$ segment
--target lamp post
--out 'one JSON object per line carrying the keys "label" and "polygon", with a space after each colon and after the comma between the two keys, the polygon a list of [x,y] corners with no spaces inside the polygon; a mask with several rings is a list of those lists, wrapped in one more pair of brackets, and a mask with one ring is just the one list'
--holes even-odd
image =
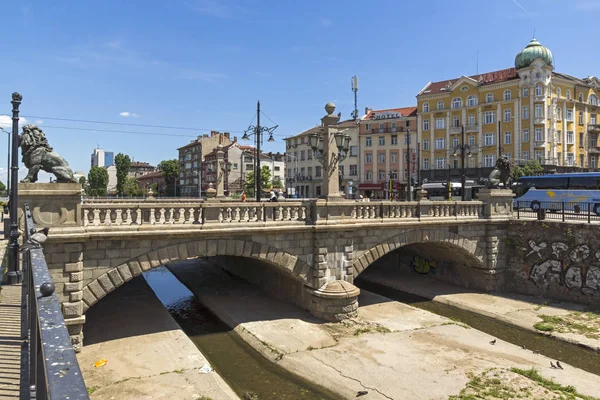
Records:
{"label": "lamp post", "polygon": [[[333,132],[331,126],[339,122],[339,116],[334,115],[335,107],[334,103],[327,103],[325,107],[327,114],[322,120],[322,127],[320,133],[313,133],[309,135],[309,145],[313,151],[315,158],[323,165],[325,189],[323,196],[329,200],[333,201],[342,199],[339,189],[340,185],[338,171],[338,164],[347,158],[351,139],[350,135],[345,133],[346,129],[341,131],[337,130]],[[334,150],[337,146],[337,151]]]}
{"label": "lamp post", "polygon": [[411,170],[410,166],[411,162],[410,151],[410,130],[407,130],[407,137],[406,135],[407,143],[407,158],[406,156],[407,164],[407,199],[408,201],[412,201],[412,189],[411,174]]}
{"label": "lamp post", "polygon": [[18,241],[19,235],[17,222],[18,204],[18,151],[19,139],[18,135],[19,111],[19,107],[22,100],[22,96],[16,92],[12,94],[12,130],[11,167],[11,175],[10,179],[12,183],[9,202],[10,224],[10,230],[8,248],[8,271],[7,275],[9,284],[16,284],[21,283],[22,279],[21,271],[18,271],[19,247]]}
{"label": "lamp post", "polygon": [[[260,122],[260,100],[257,103],[257,124],[249,126],[242,137],[242,140],[249,140],[250,136],[255,136],[256,157],[255,162],[256,165],[254,173],[255,183],[255,189],[256,201],[260,203],[261,197],[261,193],[260,152],[260,148],[262,141],[262,136],[264,132],[269,132],[268,142],[274,142],[273,132],[279,125],[270,128],[266,127],[261,127]],[[254,133],[248,134],[249,130]]]}
{"label": "lamp post", "polygon": [[464,124],[461,128],[461,145],[455,147],[454,149],[453,156],[457,157],[457,151],[460,150],[461,154],[461,201],[466,201],[466,173],[465,156],[472,157],[471,149],[469,145],[465,145],[465,131]]}
{"label": "lamp post", "polygon": [[498,140],[498,159],[500,159],[502,155],[501,138],[501,115],[499,115],[498,118],[498,136],[497,134]]}

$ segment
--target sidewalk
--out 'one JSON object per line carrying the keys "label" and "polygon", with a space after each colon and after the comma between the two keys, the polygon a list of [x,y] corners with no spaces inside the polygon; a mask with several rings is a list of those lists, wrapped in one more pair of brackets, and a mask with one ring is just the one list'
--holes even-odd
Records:
{"label": "sidewalk", "polygon": [[20,337],[21,292],[23,286],[19,285],[12,286],[2,286],[0,293],[0,399],[18,399],[20,391],[20,377],[21,357],[22,341]]}

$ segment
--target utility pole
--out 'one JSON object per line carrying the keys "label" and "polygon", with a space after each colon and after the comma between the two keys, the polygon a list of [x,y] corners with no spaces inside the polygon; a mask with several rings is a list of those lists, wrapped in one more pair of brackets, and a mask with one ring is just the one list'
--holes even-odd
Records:
{"label": "utility pole", "polygon": [[410,149],[410,129],[407,129],[407,158],[406,156],[407,164],[407,199],[408,201],[412,201],[412,190],[411,173],[410,162],[411,164]]}
{"label": "utility pole", "polygon": [[498,119],[498,136],[497,134],[498,140],[498,159],[500,159],[502,155],[501,138],[501,122],[500,118],[501,116],[499,114]]}
{"label": "utility pole", "polygon": [[257,154],[256,155],[256,162],[255,183],[256,190],[255,194],[257,203],[261,201],[261,177],[260,154],[261,150],[260,149],[261,139],[262,133],[261,135],[260,118],[260,100],[257,103],[257,124],[255,133]]}
{"label": "utility pole", "polygon": [[465,201],[466,199],[466,177],[465,154],[466,149],[465,144],[465,132],[464,125],[462,125],[461,130],[461,156],[462,160],[461,183],[461,201]]}
{"label": "utility pole", "polygon": [[18,134],[19,112],[19,107],[22,100],[22,96],[16,92],[12,94],[12,125],[11,174],[11,182],[12,182],[9,202],[10,224],[10,230],[8,248],[8,271],[7,275],[9,284],[17,284],[22,282],[22,273],[18,270],[19,250],[19,246],[18,242],[19,234],[17,221],[18,215],[18,147],[19,143]]}
{"label": "utility pole", "polygon": [[420,153],[421,151],[420,146],[420,142],[417,142],[417,183],[418,187],[421,187],[421,160]]}

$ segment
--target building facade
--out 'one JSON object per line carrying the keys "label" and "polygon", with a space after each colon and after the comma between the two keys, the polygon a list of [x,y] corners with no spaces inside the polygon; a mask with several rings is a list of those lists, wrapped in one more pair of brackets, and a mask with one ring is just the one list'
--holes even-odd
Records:
{"label": "building facade", "polygon": [[145,194],[154,184],[156,187],[156,192],[153,193],[154,196],[166,196],[167,192],[167,186],[162,171],[156,171],[136,177],[139,185]]}
{"label": "building facade", "polygon": [[[323,168],[321,163],[314,157],[313,152],[309,144],[309,135],[322,132],[322,126],[316,126],[291,137],[284,139],[286,143],[285,166],[285,189],[288,197],[307,198],[320,197],[322,192],[323,178]],[[359,120],[346,120],[331,127],[340,130],[344,130],[351,138],[348,157],[340,163],[339,168],[341,179],[340,189],[346,197],[353,198],[358,196],[357,184],[360,176],[359,169]]]}
{"label": "building facade", "polygon": [[97,166],[100,167],[108,167],[114,165],[114,152],[107,152],[97,147],[91,155],[91,167]]}
{"label": "building facade", "polygon": [[421,168],[425,170],[434,169],[459,168],[460,160],[454,155],[456,147],[462,146],[462,129],[465,131],[465,146],[469,146],[471,155],[466,162],[466,168],[493,168],[500,153],[518,165],[523,164],[530,160],[536,160],[545,165],[585,168],[598,168],[598,135],[600,131],[598,124],[600,82],[594,76],[582,79],[554,71],[552,52],[534,39],[516,56],[514,68],[448,80],[428,83],[417,95],[418,111],[418,134],[421,145]]}
{"label": "building facade", "polygon": [[[411,171],[410,176],[416,179],[417,153],[417,107],[409,107],[378,110],[367,109],[365,115],[361,118],[359,131],[360,167],[361,174],[360,176],[359,193],[364,197],[375,199],[388,199],[393,198],[402,199],[406,197],[407,180],[409,176],[408,161],[410,160]],[[406,156],[410,149],[410,157]]]}
{"label": "building facade", "polygon": [[[210,135],[206,134],[197,137],[197,139],[182,147],[178,148],[179,158],[179,168],[180,176],[179,178],[181,194],[185,196],[199,196],[199,181],[205,181],[202,177],[202,163],[204,160],[204,155],[211,152],[220,144],[223,146],[229,146],[233,141],[237,141],[236,136],[232,141],[228,132],[221,133],[217,131],[211,131]],[[207,182],[203,182],[203,185],[207,184]]]}
{"label": "building facade", "polygon": [[146,162],[142,162],[132,161],[130,167],[128,175],[130,177],[136,178],[143,175],[147,174],[156,170],[156,167],[151,165],[150,164]]}

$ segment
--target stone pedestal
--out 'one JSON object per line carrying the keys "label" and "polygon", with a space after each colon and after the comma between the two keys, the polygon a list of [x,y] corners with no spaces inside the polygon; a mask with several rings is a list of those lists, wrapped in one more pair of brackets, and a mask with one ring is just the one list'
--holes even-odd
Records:
{"label": "stone pedestal", "polygon": [[486,188],[480,190],[477,194],[477,198],[483,202],[483,217],[491,219],[507,219],[513,216],[513,199],[516,195],[509,189],[492,189]]}
{"label": "stone pedestal", "polygon": [[337,280],[328,282],[316,291],[312,292],[311,307],[311,314],[320,319],[331,322],[338,322],[347,319],[357,317],[358,302],[358,298],[360,291],[355,285],[345,281]]}
{"label": "stone pedestal", "polygon": [[77,226],[81,225],[82,186],[78,183],[18,183],[19,209],[19,216],[20,226],[22,226],[23,206],[26,201],[29,205],[36,227]]}
{"label": "stone pedestal", "polygon": [[422,187],[418,189],[416,193],[417,197],[417,201],[426,200],[427,200],[427,191],[425,190]]}
{"label": "stone pedestal", "polygon": [[206,197],[208,202],[213,202],[218,201],[216,198],[217,194],[217,190],[216,190],[211,182],[210,184],[209,182],[209,187],[205,192]]}

